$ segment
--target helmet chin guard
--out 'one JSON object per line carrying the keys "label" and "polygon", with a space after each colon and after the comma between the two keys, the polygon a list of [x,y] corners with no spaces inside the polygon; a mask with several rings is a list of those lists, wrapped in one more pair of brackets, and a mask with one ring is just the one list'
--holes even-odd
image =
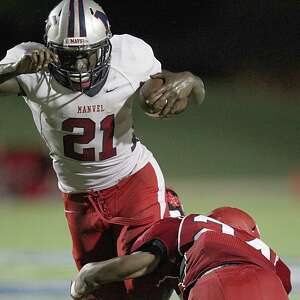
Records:
{"label": "helmet chin guard", "polygon": [[[111,55],[111,45],[110,41],[111,35],[110,27],[108,19],[102,8],[98,4],[91,0],[64,0],[54,8],[50,13],[46,23],[45,38],[45,42],[48,48],[57,55],[59,59],[59,63],[54,63],[49,64],[49,70],[54,79],[65,87],[75,91],[80,91],[85,93],[90,96],[94,96],[101,90],[105,83],[109,72]],[[74,67],[82,64],[83,68]]]}

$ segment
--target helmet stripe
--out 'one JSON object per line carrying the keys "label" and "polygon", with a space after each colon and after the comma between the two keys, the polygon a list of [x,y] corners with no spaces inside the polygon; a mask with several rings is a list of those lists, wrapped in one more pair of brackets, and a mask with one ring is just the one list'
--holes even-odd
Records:
{"label": "helmet stripe", "polygon": [[80,37],[86,37],[87,35],[86,31],[85,16],[84,9],[83,0],[78,0],[79,17],[80,29]]}
{"label": "helmet stripe", "polygon": [[75,22],[74,9],[74,0],[70,0],[69,9],[69,16],[68,33],[68,37],[74,37],[74,26]]}
{"label": "helmet stripe", "polygon": [[105,13],[98,10],[97,10],[94,15],[97,18],[101,20],[104,25],[106,29],[107,32],[109,30],[109,26],[108,19]]}

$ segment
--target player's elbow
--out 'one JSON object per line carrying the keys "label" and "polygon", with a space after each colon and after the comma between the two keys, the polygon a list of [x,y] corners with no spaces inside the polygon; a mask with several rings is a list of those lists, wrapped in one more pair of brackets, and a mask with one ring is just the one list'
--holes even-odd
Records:
{"label": "player's elbow", "polygon": [[1,73],[0,75],[0,96],[4,96],[13,95],[17,96],[17,95],[21,94],[21,89],[16,79],[15,78],[9,79],[5,81],[1,80]]}
{"label": "player's elbow", "polygon": [[204,101],[205,97],[205,87],[203,82],[201,78],[195,75],[193,75],[194,77],[194,83],[192,91],[189,97],[191,103],[200,104]]}

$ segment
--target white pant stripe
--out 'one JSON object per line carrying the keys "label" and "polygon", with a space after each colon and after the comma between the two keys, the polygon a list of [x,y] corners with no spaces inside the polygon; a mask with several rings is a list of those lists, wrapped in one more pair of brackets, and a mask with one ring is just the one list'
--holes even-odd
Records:
{"label": "white pant stripe", "polygon": [[159,165],[158,164],[154,157],[152,157],[149,161],[153,168],[155,172],[157,178],[158,188],[158,200],[160,207],[160,215],[161,219],[163,218],[166,210],[165,190],[165,183],[163,175]]}

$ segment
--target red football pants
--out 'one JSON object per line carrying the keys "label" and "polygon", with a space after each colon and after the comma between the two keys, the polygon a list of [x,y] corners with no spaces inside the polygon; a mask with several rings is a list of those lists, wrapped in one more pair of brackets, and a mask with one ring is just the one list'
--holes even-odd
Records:
{"label": "red football pants", "polygon": [[196,283],[190,291],[188,298],[188,300],[258,300],[288,300],[287,294],[278,276],[274,273],[263,269],[254,265],[237,265],[235,266],[228,266],[214,271],[198,279]]}
{"label": "red football pants", "polygon": [[[163,176],[157,163],[153,161],[131,176],[124,179],[114,186],[104,190],[89,193],[71,194],[63,194],[65,209],[65,213],[71,234],[73,245],[73,254],[76,264],[79,270],[85,263],[106,260],[127,253],[135,239],[155,222],[165,216],[169,216],[169,212],[165,197],[165,185]],[[101,290],[101,296],[97,296],[97,299],[129,299],[123,283],[114,283],[104,286]],[[126,288],[131,288],[129,283]],[[135,299],[144,299],[140,297]],[[155,285],[151,288],[155,289]]]}

